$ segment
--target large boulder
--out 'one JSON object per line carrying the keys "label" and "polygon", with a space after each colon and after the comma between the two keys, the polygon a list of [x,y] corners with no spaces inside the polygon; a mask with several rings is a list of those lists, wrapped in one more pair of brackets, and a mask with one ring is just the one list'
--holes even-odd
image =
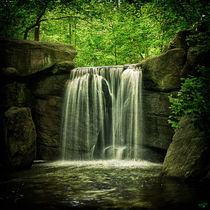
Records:
{"label": "large boulder", "polygon": [[171,49],[177,48],[181,48],[185,50],[189,49],[188,48],[188,45],[186,39],[186,37],[192,33],[193,32],[187,31],[182,31],[178,32],[168,44],[165,50],[163,51],[165,52]]}
{"label": "large boulder", "polygon": [[12,107],[6,111],[5,114],[5,132],[6,140],[5,144],[7,153],[6,155],[7,155],[6,161],[8,166],[13,169],[30,167],[32,163],[35,158],[36,150],[36,133],[35,126],[32,119],[30,108],[22,107]]}
{"label": "large boulder", "polygon": [[143,69],[143,73],[144,87],[147,89],[158,91],[172,91],[178,89],[180,86],[180,74],[185,62],[186,58],[186,54],[184,49],[179,48],[176,48],[169,50],[162,54],[145,60],[140,63],[139,66]]}
{"label": "large boulder", "polygon": [[171,144],[170,145],[165,158],[162,171],[165,176],[177,177],[186,179],[193,178],[197,178],[203,176],[207,172],[209,164],[209,153],[205,136],[198,130],[194,128],[193,121],[196,119],[192,116],[186,116],[182,117],[179,123],[180,127],[176,130]]}
{"label": "large boulder", "polygon": [[33,74],[37,72],[42,71],[50,67],[59,62],[64,61],[72,61],[76,54],[75,48],[71,46],[66,44],[46,42],[41,42],[24,40],[10,39],[0,39],[0,55],[1,59],[0,70],[2,74],[10,75],[13,74],[20,76],[25,76]]}

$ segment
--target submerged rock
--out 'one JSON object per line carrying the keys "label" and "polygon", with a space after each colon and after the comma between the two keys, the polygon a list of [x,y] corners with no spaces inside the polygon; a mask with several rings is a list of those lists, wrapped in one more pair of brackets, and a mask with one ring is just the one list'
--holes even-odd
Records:
{"label": "submerged rock", "polygon": [[209,160],[207,143],[204,135],[198,130],[194,127],[193,123],[194,117],[186,116],[181,118],[179,125],[181,126],[175,132],[172,142],[169,147],[163,165],[163,169],[162,171],[165,176],[177,177],[182,178],[193,178],[203,176],[206,172]]}
{"label": "submerged rock", "polygon": [[5,112],[5,126],[6,140],[5,144],[7,152],[7,165],[11,168],[13,169],[30,167],[32,163],[35,158],[36,148],[36,132],[34,123],[32,119],[31,114],[30,108],[24,107],[11,107],[10,109]]}

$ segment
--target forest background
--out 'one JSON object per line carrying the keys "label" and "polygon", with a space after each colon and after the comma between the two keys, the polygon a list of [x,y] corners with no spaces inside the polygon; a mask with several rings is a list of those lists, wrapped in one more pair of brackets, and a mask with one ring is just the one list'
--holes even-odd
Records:
{"label": "forest background", "polygon": [[33,40],[59,42],[70,44],[76,47],[78,54],[75,61],[77,66],[92,66],[115,65],[121,65],[131,63],[138,63],[144,59],[161,53],[175,34],[181,30],[191,30],[204,22],[209,21],[209,16],[210,6],[208,0],[43,0],[0,0],[0,37],[6,37],[19,38]]}

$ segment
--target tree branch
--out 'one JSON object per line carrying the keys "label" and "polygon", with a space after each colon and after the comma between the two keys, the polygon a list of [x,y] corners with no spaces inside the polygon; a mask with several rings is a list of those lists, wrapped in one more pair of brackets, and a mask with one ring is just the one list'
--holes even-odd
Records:
{"label": "tree branch", "polygon": [[46,18],[39,21],[40,22],[51,20],[58,20],[68,18],[76,18],[73,16],[62,16],[64,17],[50,18]]}
{"label": "tree branch", "polygon": [[38,25],[39,25],[41,19],[44,14],[45,14],[47,7],[51,0],[48,0],[45,5],[42,12],[41,13],[38,17],[35,23],[32,25],[26,28],[24,35],[24,39],[26,40],[28,35],[28,33],[30,30]]}

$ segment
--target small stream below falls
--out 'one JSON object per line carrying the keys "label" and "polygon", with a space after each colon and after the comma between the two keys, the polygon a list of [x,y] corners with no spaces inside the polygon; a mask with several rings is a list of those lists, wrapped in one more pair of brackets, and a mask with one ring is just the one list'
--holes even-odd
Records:
{"label": "small stream below falls", "polygon": [[163,179],[160,175],[162,165],[145,161],[124,161],[111,160],[107,161],[62,161],[46,163],[37,163],[33,165],[31,169],[12,173],[4,176],[1,173],[0,192],[0,200],[1,210],[6,209],[69,209],[75,208],[90,209],[166,209],[200,209],[209,205],[208,200],[210,193],[209,187],[198,184],[187,184],[176,180]]}

